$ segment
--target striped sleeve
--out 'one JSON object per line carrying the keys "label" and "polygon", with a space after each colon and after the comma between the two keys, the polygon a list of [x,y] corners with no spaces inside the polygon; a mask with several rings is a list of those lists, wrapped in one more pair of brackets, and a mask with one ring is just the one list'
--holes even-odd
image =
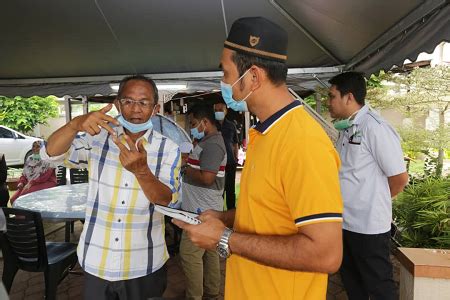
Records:
{"label": "striped sleeve", "polygon": [[178,202],[180,186],[180,179],[181,157],[181,153],[178,146],[167,138],[164,149],[162,153],[158,153],[158,155],[163,155],[158,178],[162,183],[169,187],[172,193],[172,199],[170,205],[174,206]]}
{"label": "striped sleeve", "polygon": [[222,148],[220,144],[216,143],[204,143],[202,151],[200,154],[199,164],[200,170],[210,172],[218,174],[221,170],[223,174],[225,170],[226,160],[226,151],[224,147]]}
{"label": "striped sleeve", "polygon": [[295,221],[296,226],[300,226],[316,222],[325,221],[342,221],[342,214],[340,213],[321,213],[319,214],[311,215],[303,217],[297,218]]}
{"label": "striped sleeve", "polygon": [[[90,135],[86,134],[77,135],[73,142],[69,150],[66,154],[64,158],[64,163],[65,167],[82,169],[88,167],[89,154],[92,148],[92,139]],[[100,134],[98,139],[95,140],[95,143],[99,143],[100,149],[103,148],[104,140],[106,138],[104,134]]]}
{"label": "striped sleeve", "polygon": [[92,137],[86,134],[82,134],[76,136],[67,152],[61,155],[57,156],[50,157],[47,153],[46,148],[46,143],[40,152],[42,159],[48,161],[52,166],[63,165],[69,168],[75,168],[80,169],[87,168],[88,166],[89,153],[91,149],[91,143]]}

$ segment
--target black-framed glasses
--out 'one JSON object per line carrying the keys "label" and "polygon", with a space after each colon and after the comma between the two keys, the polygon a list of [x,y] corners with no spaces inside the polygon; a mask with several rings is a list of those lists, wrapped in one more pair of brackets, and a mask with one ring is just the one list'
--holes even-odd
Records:
{"label": "black-framed glasses", "polygon": [[150,108],[155,105],[154,104],[153,101],[149,100],[136,100],[129,98],[123,98],[118,101],[124,106],[131,106],[134,104],[135,104],[142,108]]}

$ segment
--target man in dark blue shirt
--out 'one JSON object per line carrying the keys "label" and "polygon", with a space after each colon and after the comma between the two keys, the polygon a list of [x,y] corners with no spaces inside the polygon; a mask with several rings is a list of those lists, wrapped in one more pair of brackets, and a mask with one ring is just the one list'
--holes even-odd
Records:
{"label": "man in dark blue shirt", "polygon": [[235,208],[236,197],[235,192],[235,179],[237,163],[238,151],[238,138],[237,131],[236,127],[233,122],[229,121],[225,117],[227,113],[227,108],[225,103],[218,103],[214,105],[215,117],[218,123],[218,128],[221,132],[225,143],[227,154],[227,161],[225,173],[225,186],[224,193],[226,196],[227,210]]}

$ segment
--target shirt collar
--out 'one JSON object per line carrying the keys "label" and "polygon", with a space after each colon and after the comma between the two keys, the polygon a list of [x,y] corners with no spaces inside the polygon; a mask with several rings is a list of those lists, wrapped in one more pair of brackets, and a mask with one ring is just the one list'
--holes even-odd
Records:
{"label": "shirt collar", "polygon": [[294,100],[294,101],[275,113],[263,122],[259,122],[255,125],[254,129],[263,134],[266,134],[275,123],[281,119],[285,114],[299,106],[303,105],[300,101],[296,100]]}
{"label": "shirt collar", "polygon": [[367,104],[362,107],[361,108],[357,113],[353,121],[353,124],[360,124],[363,117],[363,116],[367,114],[369,110],[369,104],[368,106]]}

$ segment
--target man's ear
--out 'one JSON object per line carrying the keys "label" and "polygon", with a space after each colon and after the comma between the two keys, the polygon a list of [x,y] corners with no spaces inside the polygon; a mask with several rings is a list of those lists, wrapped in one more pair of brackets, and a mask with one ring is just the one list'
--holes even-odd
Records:
{"label": "man's ear", "polygon": [[160,109],[160,104],[156,104],[153,110],[152,116],[157,115],[155,114],[159,113]]}
{"label": "man's ear", "polygon": [[357,102],[355,98],[354,97],[353,93],[350,92],[347,94],[348,98],[348,102],[349,100],[348,104],[350,104],[354,102],[356,103]]}
{"label": "man's ear", "polygon": [[251,74],[251,90],[253,91],[260,87],[263,81],[267,79],[267,75],[265,71],[263,69],[253,65],[250,69],[249,73]]}

